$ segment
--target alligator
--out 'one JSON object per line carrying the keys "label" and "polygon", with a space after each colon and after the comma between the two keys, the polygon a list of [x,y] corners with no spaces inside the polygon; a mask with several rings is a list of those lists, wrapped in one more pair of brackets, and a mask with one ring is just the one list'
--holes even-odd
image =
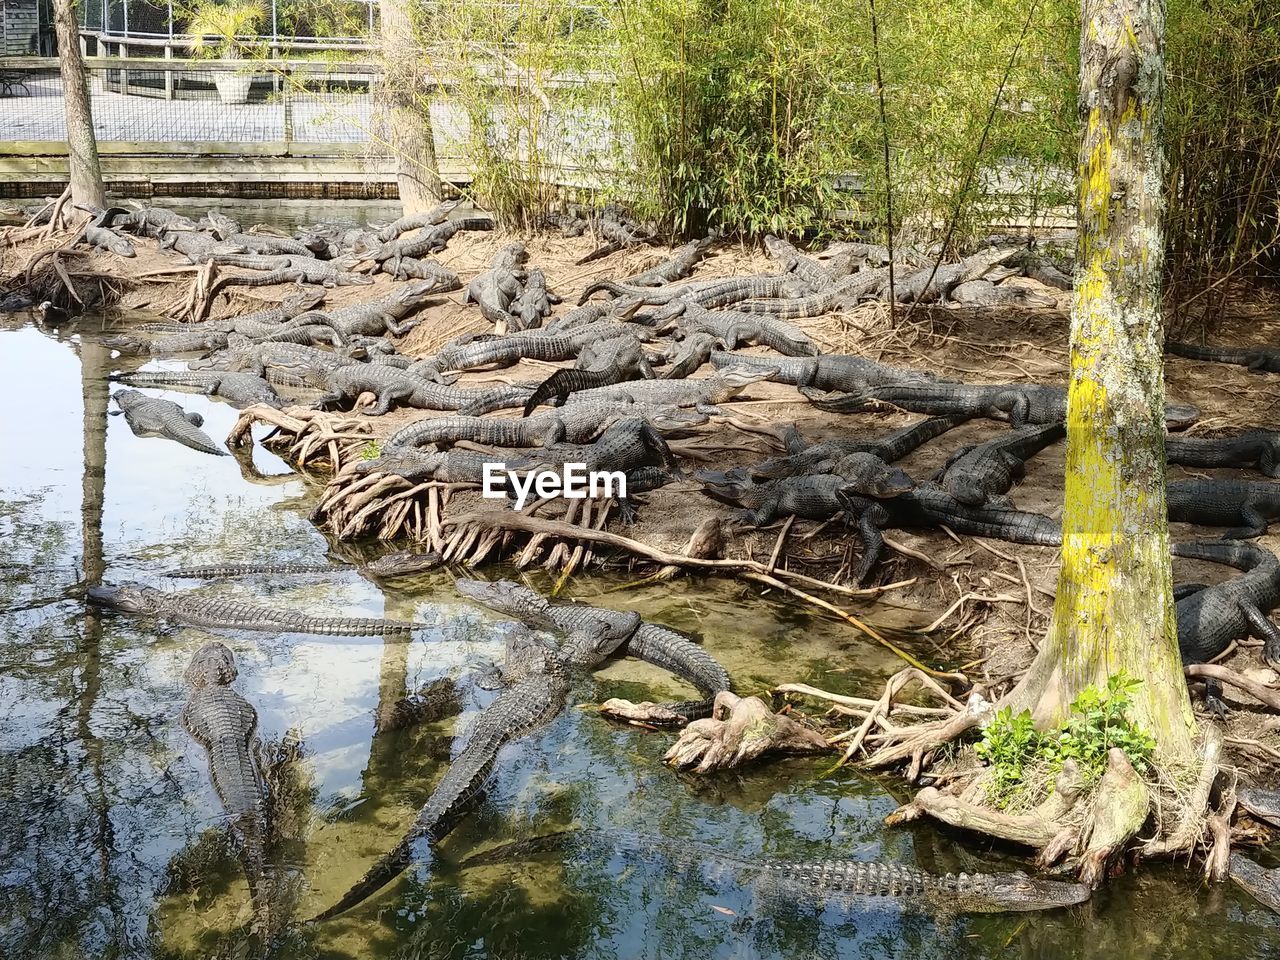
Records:
{"label": "alligator", "polygon": [[1168,340],[1165,345],[1165,351],[1176,356],[1190,359],[1245,366],[1251,372],[1265,372],[1280,373],[1280,349],[1260,347],[1250,347],[1240,348],[1204,346]]}
{"label": "alligator", "polygon": [[122,354],[145,355],[156,357],[172,357],[187,353],[202,353],[224,349],[228,344],[228,334],[222,331],[205,328],[201,326],[191,326],[185,332],[175,333],[149,340],[127,335],[110,336],[103,339],[103,345]]}
{"label": "alligator", "polygon": [[462,297],[462,303],[477,303],[480,307],[480,315],[493,324],[498,333],[520,329],[520,321],[511,311],[511,305],[520,294],[524,271],[520,267],[526,256],[524,243],[509,243],[495,254],[489,268],[467,285],[467,291]]}
{"label": "alligator", "polygon": [[400,842],[377,862],[344,896],[313,919],[326,920],[356,906],[398,876],[415,859],[415,847],[420,843],[431,847],[445,837],[482,793],[503,747],[549,723],[565,708],[573,681],[603,663],[637,628],[640,616],[633,613],[621,630],[596,618],[567,637],[559,648],[543,642],[521,627],[510,630],[507,637],[507,653],[501,673],[502,690],[479,716],[468,733],[465,744]]}
{"label": "alligator", "polygon": [[165,592],[134,583],[128,583],[117,586],[94,586],[87,589],[87,597],[90,602],[134,615],[153,616],[197,626],[260,632],[312,634],[326,636],[371,637],[404,634],[429,626],[422,623],[373,618],[320,617],[293,611],[272,609],[232,598],[208,596],[187,592]]}
{"label": "alligator", "polygon": [[643,466],[662,466],[677,478],[680,474],[677,461],[661,433],[646,419],[638,417],[621,418],[604,430],[598,439],[588,444],[554,444],[530,455],[529,459],[540,464],[584,464],[587,472],[602,471],[630,471]]}
{"label": "alligator", "polygon": [[209,370],[250,371],[273,382],[291,384],[303,383],[322,384],[329,373],[341,367],[363,365],[362,361],[339,353],[291,343],[277,342],[254,343],[245,339],[232,338],[227,350],[206,359],[193,361],[189,365],[190,369]]}
{"label": "alligator", "polygon": [[[687,716],[708,712],[710,699],[718,692],[730,689],[730,679],[723,667],[697,643],[685,636],[664,626],[640,620],[626,632],[625,645],[618,648],[617,653],[650,663],[690,683],[709,699],[665,706]],[[461,579],[454,584],[459,593],[495,611],[517,618],[531,627],[573,633],[596,620],[605,622],[620,632],[625,631],[635,615],[582,604],[559,604],[550,602],[531,589],[507,580],[493,582]]]}
{"label": "alligator", "polygon": [[1226,436],[1213,438],[1168,436],[1165,441],[1166,459],[1171,464],[1200,467],[1233,467],[1244,468],[1252,466],[1265,475],[1274,479],[1280,479],[1280,431],[1261,429],[1250,429],[1234,436]]}
{"label": "alligator", "polygon": [[[667,316],[678,316],[689,303],[709,309],[729,306],[745,300],[803,295],[806,291],[796,285],[800,282],[791,276],[753,275],[678,286],[636,287],[615,281],[604,281],[592,285],[592,293],[603,291],[644,304],[669,306],[673,311]],[[585,303],[591,294],[583,293],[578,303]]]}
{"label": "alligator", "polygon": [[911,302],[926,303],[946,298],[952,289],[967,281],[981,279],[993,269],[1021,254],[1021,247],[1007,247],[980,251],[954,264],[939,265],[933,264],[924,267],[895,284],[895,296],[899,302]]}
{"label": "alligator", "polygon": [[887,366],[865,358],[851,355],[822,355],[810,358],[791,357],[783,358],[768,358],[747,356],[728,352],[712,352],[710,362],[719,369],[731,366],[771,370],[765,379],[825,391],[861,392],[884,386],[906,384],[934,385],[940,382],[934,376],[905,368]]}
{"label": "alligator", "polygon": [[198,228],[212,234],[222,241],[242,232],[242,227],[240,223],[232,218],[215,210],[208,210],[197,223]]}
{"label": "alligator", "polygon": [[395,701],[385,713],[380,712],[375,719],[375,734],[384,734],[455,716],[460,712],[462,706],[455,683],[450,677],[441,677],[424,685],[416,691]]}
{"label": "alligator", "polygon": [[382,474],[399,476],[414,483],[433,481],[444,483],[479,485],[486,483],[487,469],[495,467],[502,471],[522,470],[532,465],[532,461],[522,458],[501,459],[497,454],[455,450],[440,452],[427,452],[409,447],[388,447],[383,448],[378,458],[360,461],[355,468],[356,475]]}
{"label": "alligator", "polygon": [[770,857],[750,857],[679,838],[644,836],[625,832],[580,830],[525,838],[493,847],[464,859],[459,866],[464,869],[509,862],[552,851],[601,850],[630,862],[651,857],[662,860],[666,873],[693,870],[716,882],[728,873],[766,898],[784,898],[823,908],[857,910],[890,901],[904,910],[947,916],[970,913],[1029,912],[1070,908],[1088,900],[1092,891],[1084,884],[1029,876],[1022,872],[932,874],[910,866],[837,858],[792,860]]}
{"label": "alligator", "polygon": [[906,456],[926,442],[940,436],[970,419],[964,416],[930,418],[874,439],[840,438],[806,446],[795,426],[790,429],[787,443],[789,452],[787,456],[766,460],[751,470],[752,477],[777,478],[802,474],[830,473],[841,458],[854,453],[871,453],[886,463],[892,463]]}
{"label": "alligator", "polygon": [[822,316],[840,308],[854,306],[863,299],[878,295],[889,275],[885,268],[860,272],[836,280],[816,292],[787,299],[754,299],[741,303],[738,308],[743,313],[764,313],[778,319],[798,319]]}
{"label": "alligator", "polygon": [[535,268],[528,271],[523,283],[523,287],[512,307],[512,312],[519,320],[517,329],[530,330],[539,327],[543,319],[552,313],[554,305],[561,302],[561,298],[547,289],[545,276],[542,270]]}
{"label": "alligator", "polygon": [[[451,220],[427,227],[411,237],[403,237],[384,243],[372,253],[372,259],[379,263],[392,262],[399,258],[418,258],[428,254],[439,253],[445,249],[449,240],[460,231],[485,231],[494,229],[494,221],[483,216]],[[389,272],[395,272],[394,267]]]}
{"label": "alligator", "polygon": [[1056,298],[1043,295],[1017,284],[1005,284],[997,285],[986,278],[961,282],[950,293],[949,299],[951,303],[967,306],[1007,306],[1049,308],[1055,308],[1058,302]]}
{"label": "alligator", "polygon": [[181,713],[181,722],[192,737],[207,751],[210,779],[229,820],[229,829],[246,876],[256,917],[261,921],[271,902],[268,889],[271,882],[267,855],[271,837],[268,788],[256,750],[257,713],[251,704],[230,686],[239,675],[231,649],[217,641],[206,643],[197,651],[183,676],[192,691]]}
{"label": "alligator", "polygon": [[228,266],[268,273],[284,269],[295,269],[307,271],[316,269],[338,271],[354,266],[356,262],[354,258],[343,258],[327,261],[318,259],[309,253],[297,254],[258,254],[241,252],[214,255],[211,260],[216,266]]}
{"label": "alligator", "polygon": [[803,253],[787,241],[772,235],[766,235],[763,241],[766,251],[770,257],[778,262],[784,272],[793,272],[808,285],[815,290],[821,290],[834,282],[836,278],[828,267],[817,260]]}
{"label": "alligator", "polygon": [[439,568],[444,562],[442,556],[435,552],[422,553],[407,551],[396,551],[384,555],[362,566],[361,572],[376,579],[391,579],[415,575]]}
{"label": "alligator", "polygon": [[[623,279],[621,282],[632,287],[648,287],[664,285],[689,276],[697,264],[704,257],[718,237],[714,232],[701,239],[690,241],[679,248],[666,260],[642,272]],[[592,284],[584,293],[584,298],[589,298],[595,291]]]}
{"label": "alligator", "polygon": [[559,407],[575,392],[614,385],[640,379],[652,379],[654,375],[640,341],[629,332],[606,341],[598,341],[584,346],[573,369],[558,370],[541,383],[524,403],[523,416],[527,417],[539,406],[548,402]]}
{"label": "alligator", "polygon": [[696,305],[686,306],[679,325],[687,332],[704,332],[718,337],[723,343],[725,349],[731,351],[744,344],[755,344],[767,347],[785,356],[796,357],[815,357],[819,352],[818,347],[805,332],[777,317],[734,311],[710,311]]}
{"label": "alligator", "polygon": [[790,515],[802,519],[825,521],[843,512],[850,518],[860,510],[866,497],[877,498],[895,497],[914,489],[916,483],[905,472],[868,453],[852,453],[842,458],[825,474],[791,476],[762,485],[753,485],[744,471],[699,474],[708,493],[747,508],[744,518],[753,526],[762,527],[772,522],[776,517]]}
{"label": "alligator", "polygon": [[620,417],[642,416],[665,436],[699,426],[709,421],[706,414],[691,410],[618,401],[595,404],[578,404],[520,419],[501,419],[481,417],[428,417],[410,424],[393,434],[384,445],[384,451],[395,448],[450,444],[468,441],[488,446],[513,448],[545,446],[560,442],[588,443]]}
{"label": "alligator", "polygon": [[1228,872],[1231,879],[1260,903],[1275,911],[1280,913],[1280,868],[1266,869],[1238,852],[1230,855]]}
{"label": "alligator", "polygon": [[206,395],[216,396],[239,408],[261,403],[277,407],[283,406],[283,402],[269,383],[263,378],[251,373],[189,370],[185,371],[144,371],[111,375],[110,379],[136,387],[194,389]]}
{"label": "alligator", "polygon": [[380,265],[383,272],[398,280],[433,280],[436,293],[450,292],[461,288],[461,282],[455,273],[437,262],[418,258],[402,257],[392,261],[387,261]]}
{"label": "alligator", "polygon": [[1176,481],[1169,483],[1167,489],[1168,516],[1171,521],[1230,527],[1222,535],[1223,539],[1242,539],[1259,537],[1266,533],[1269,522],[1280,518],[1280,482],[1213,478]]}
{"label": "alligator", "polygon": [[[1269,551],[1248,542],[1174,543],[1172,553],[1178,557],[1227,564],[1243,571],[1241,575],[1217,584],[1196,589],[1177,600],[1175,607],[1180,651],[1185,664],[1207,663],[1217,657],[1234,641],[1253,635],[1263,640],[1263,659],[1273,666],[1280,666],[1280,631],[1268,618],[1267,613],[1280,603],[1280,561]],[[1226,712],[1221,697],[1221,684],[1215,680],[1206,680],[1206,705],[1218,715]]]}
{"label": "alligator", "polygon": [[555,362],[577,359],[585,347],[594,342],[626,334],[638,339],[648,339],[652,335],[643,328],[615,321],[601,320],[575,327],[567,332],[554,334],[544,331],[531,331],[448,345],[441,349],[435,357],[417,362],[410,367],[411,372],[439,382],[443,373],[456,370],[465,371],[491,366],[508,367],[522,359]]}
{"label": "alligator", "polygon": [[210,298],[216,297],[226,286],[264,286],[289,283],[304,284],[317,284],[326,287],[372,284],[373,280],[368,276],[340,269],[329,262],[300,258],[288,258],[292,263],[263,273],[221,276],[210,288]]}
{"label": "alligator", "polygon": [[421,409],[458,410],[473,406],[495,409],[522,405],[537,385],[519,384],[478,389],[468,389],[437,384],[390,365],[357,363],[338,367],[325,373],[326,393],[315,402],[316,408],[321,409],[347,399],[355,400],[363,393],[376,394],[376,405],[363,412],[374,416],[385,414],[395,401]]}
{"label": "alligator", "polygon": [[566,402],[566,408],[582,403],[594,404],[602,401],[622,401],[659,406],[693,407],[703,412],[713,412],[716,405],[733,399],[750,385],[766,378],[766,371],[749,368],[728,367],[707,378],[679,380],[650,380],[634,381],[626,384],[588,389],[570,395]]}
{"label": "alligator", "polygon": [[247,254],[265,257],[276,257],[285,256],[313,258],[316,252],[313,247],[302,241],[291,238],[237,232],[219,236],[221,240],[231,243],[239,247]]}
{"label": "alligator", "polygon": [[126,389],[117,391],[112,396],[133,433],[138,437],[159,436],[173,440],[199,452],[220,456],[227,452],[200,429],[204,419],[197,413],[184,411],[182,407],[171,401],[150,397],[137,390]]}
{"label": "alligator", "polygon": [[989,503],[1000,506],[1012,506],[1005,494],[1025,475],[1025,461],[1065,436],[1065,426],[1062,422],[1016,429],[981,444],[956,451],[932,479],[964,505],[977,507]]}
{"label": "alligator", "polygon": [[461,201],[456,199],[443,202],[426,211],[402,216],[378,230],[375,235],[379,242],[387,243],[396,239],[404,233],[444,223]]}
{"label": "alligator", "polygon": [[317,323],[330,326],[345,337],[364,336],[379,336],[385,333],[403,337],[415,324],[401,322],[427,305],[433,296],[441,292],[434,278],[400,284],[379,298],[324,312],[308,312],[295,317],[291,325]]}
{"label": "alligator", "polygon": [[162,239],[167,233],[179,231],[195,232],[199,229],[195,221],[166,208],[156,207],[143,207],[131,212],[125,217],[118,220],[117,225],[128,231],[156,239]]}
{"label": "alligator", "polygon": [[914,490],[889,499],[849,498],[846,515],[854,514],[864,545],[863,555],[854,572],[855,582],[863,582],[878,562],[884,546],[882,529],[945,526],[959,533],[1019,543],[1047,546],[1062,546],[1061,524],[1044,515],[989,504],[981,507],[972,507],[961,503],[950,494],[935,485],[919,483]]}
{"label": "alligator", "polygon": [[162,576],[172,579],[194,579],[213,580],[230,579],[261,574],[280,575],[293,575],[330,573],[337,570],[350,569],[346,565],[330,563],[286,562],[245,563],[220,563],[179,567],[164,571]]}
{"label": "alligator", "polygon": [[182,254],[191,264],[200,265],[206,263],[212,257],[224,254],[242,253],[243,249],[235,244],[221,241],[204,233],[182,230],[163,233],[158,248],[162,250],[172,249]]}
{"label": "alligator", "polygon": [[133,245],[126,239],[111,229],[112,223],[121,216],[128,216],[128,212],[122,208],[109,208],[98,212],[82,230],[83,242],[100,251],[108,251],[124,258],[133,258],[136,254]]}
{"label": "alligator", "polygon": [[1280,791],[1253,787],[1239,787],[1236,792],[1236,798],[1239,806],[1255,817],[1274,826],[1280,826]]}

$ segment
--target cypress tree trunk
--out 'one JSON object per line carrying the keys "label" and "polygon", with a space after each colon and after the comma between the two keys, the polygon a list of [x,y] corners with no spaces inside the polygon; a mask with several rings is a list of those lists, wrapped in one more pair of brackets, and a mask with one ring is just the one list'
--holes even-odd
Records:
{"label": "cypress tree trunk", "polygon": [[59,64],[64,94],[64,106],[69,154],[70,181],[73,204],[100,207],[106,207],[105,195],[92,119],[89,94],[83,62],[81,58],[78,31],[72,0],[53,0],[53,5]]}
{"label": "cypress tree trunk", "polygon": [[396,163],[400,199],[405,216],[424,212],[439,202],[442,196],[427,92],[430,88],[424,52],[416,41],[408,0],[380,0],[381,42],[384,65],[378,97],[381,116]]}
{"label": "cypress tree trunk", "polygon": [[1122,669],[1143,683],[1135,693],[1134,719],[1156,738],[1163,757],[1191,756],[1194,719],[1183,679],[1173,609],[1165,482],[1161,292],[1164,252],[1162,231],[1164,40],[1164,0],[1085,0],[1083,6],[1079,106],[1083,128],[1079,160],[1078,237],[1072,320],[1063,549],[1053,622],[1033,667],[1010,698],[1016,710],[1028,707],[1041,725],[1057,721],[1084,686],[1101,684]]}

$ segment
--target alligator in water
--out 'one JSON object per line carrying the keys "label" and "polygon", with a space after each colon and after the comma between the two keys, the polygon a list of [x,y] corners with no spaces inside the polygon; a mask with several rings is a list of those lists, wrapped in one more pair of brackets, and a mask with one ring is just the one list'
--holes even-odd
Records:
{"label": "alligator in water", "polygon": [[[1212,586],[1181,588],[1182,597],[1175,602],[1179,645],[1184,664],[1207,663],[1220,655],[1234,641],[1253,635],[1263,640],[1263,659],[1274,666],[1280,666],[1280,630],[1269,619],[1268,612],[1280,604],[1280,562],[1271,551],[1246,542],[1174,543],[1172,550],[1175,556],[1231,565],[1242,571],[1240,575]],[[1206,681],[1206,705],[1216,713],[1224,713],[1220,682],[1211,679]]]}
{"label": "alligator in water", "polygon": [[1274,479],[1280,479],[1280,432],[1263,429],[1251,429],[1236,435],[1210,438],[1168,436],[1164,444],[1168,463],[1196,467],[1229,467],[1246,468],[1252,466],[1265,475]]}
{"label": "alligator in water", "polygon": [[1263,372],[1280,373],[1280,349],[1260,347],[1235,348],[1203,346],[1167,340],[1165,347],[1167,353],[1190,359],[1245,366],[1252,372]]}
{"label": "alligator in water", "polygon": [[179,567],[164,571],[163,576],[173,579],[195,579],[212,580],[229,579],[259,575],[275,575],[282,576],[324,574],[353,569],[375,578],[386,579],[417,574],[440,567],[443,562],[441,555],[435,552],[419,553],[407,551],[396,551],[359,566],[340,563],[282,562],[242,563],[220,563]]}
{"label": "alligator in water", "polygon": [[92,586],[86,594],[90,602],[134,615],[159,617],[178,622],[199,626],[260,632],[312,634],[326,636],[370,637],[405,634],[427,627],[424,623],[371,618],[321,617],[294,611],[269,608],[232,598],[202,595],[188,592],[166,592],[136,584],[127,583],[117,586]]}
{"label": "alligator in water", "polygon": [[[687,637],[659,624],[641,621],[634,625],[626,637],[625,647],[618,648],[617,652],[655,665],[690,683],[705,696],[707,700],[665,706],[687,716],[705,715],[709,713],[711,698],[720,691],[730,689],[729,677],[723,667],[700,646]],[[463,595],[493,610],[517,618],[531,627],[573,633],[598,620],[606,622],[622,632],[632,620],[632,614],[581,604],[558,604],[550,602],[531,589],[507,580],[489,582],[463,579],[454,584]]]}
{"label": "alligator in water", "polygon": [[[867,410],[877,402],[888,403],[905,410],[931,415],[961,415],[1007,420],[1015,427],[1065,422],[1067,408],[1067,389],[1060,387],[1035,384],[972,384],[940,382],[929,384],[904,384],[881,386],[864,392],[832,397],[803,386],[800,391],[818,408],[829,412],[846,413]],[[1171,429],[1182,429],[1199,418],[1199,409],[1189,405],[1169,404],[1165,409],[1167,426]]]}
{"label": "alligator in water", "polygon": [[186,411],[177,404],[167,400],[149,397],[136,389],[117,390],[111,397],[119,407],[134,434],[141,437],[150,436],[159,436],[176,441],[196,451],[213,455],[226,455],[226,451],[220,447],[201,428],[204,419],[198,414]]}
{"label": "alligator in water", "polygon": [[1232,853],[1229,863],[1229,875],[1234,882],[1261,903],[1276,912],[1280,912],[1280,868],[1268,869],[1263,867],[1239,853]]}
{"label": "alligator in water", "polygon": [[1266,533],[1269,523],[1280,518],[1280,483],[1256,480],[1219,479],[1213,478],[1169,482],[1167,490],[1168,514],[1170,520],[1202,525],[1230,527],[1222,535],[1223,539],[1239,539],[1259,537]]}
{"label": "alligator in water", "polygon": [[976,507],[988,503],[1003,506],[1012,506],[1005,494],[1025,475],[1025,461],[1065,436],[1065,425],[1058,423],[1017,429],[978,445],[962,449],[953,454],[933,479],[963,504]]}
{"label": "alligator in water", "polygon": [[230,686],[238,675],[232,651],[220,642],[208,642],[197,651],[183,677],[192,690],[180,717],[185,728],[208,753],[208,767],[214,789],[229,819],[229,827],[247,879],[257,921],[263,923],[271,901],[267,851],[271,836],[267,785],[254,747],[258,715],[252,705]]}
{"label": "alligator in water", "polygon": [[715,881],[727,874],[761,894],[849,910],[867,909],[879,905],[944,916],[971,913],[1029,912],[1067,908],[1086,902],[1092,893],[1084,884],[1029,876],[1022,872],[932,874],[910,866],[835,858],[796,860],[768,857],[749,857],[688,840],[623,833],[582,830],[511,841],[467,858],[459,866],[465,869],[509,862],[554,851],[588,850],[622,854],[625,860],[652,859],[682,871],[694,870]]}
{"label": "alligator in water", "polygon": [[751,470],[752,477],[779,478],[793,475],[830,473],[840,459],[854,453],[871,453],[886,463],[892,463],[906,456],[923,444],[940,436],[970,419],[964,416],[930,418],[880,437],[866,440],[854,438],[836,438],[807,446],[798,430],[792,425],[786,433],[788,456],[766,460]]}
{"label": "alligator in water", "polygon": [[520,626],[508,632],[506,659],[500,675],[503,688],[479,716],[467,734],[465,744],[397,846],[377,862],[339,901],[319,914],[314,920],[326,920],[356,906],[394,879],[416,858],[418,845],[433,846],[446,836],[481,794],[503,747],[549,723],[565,708],[572,683],[604,662],[635,630],[640,618],[634,612],[619,629],[597,618],[568,636],[559,647],[546,643]]}

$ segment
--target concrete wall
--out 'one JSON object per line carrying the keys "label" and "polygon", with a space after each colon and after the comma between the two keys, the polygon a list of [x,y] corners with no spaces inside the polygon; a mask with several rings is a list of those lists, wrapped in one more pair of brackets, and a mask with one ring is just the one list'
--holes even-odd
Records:
{"label": "concrete wall", "polygon": [[39,27],[37,0],[0,0],[0,54],[9,56],[22,55],[34,52],[33,44]]}

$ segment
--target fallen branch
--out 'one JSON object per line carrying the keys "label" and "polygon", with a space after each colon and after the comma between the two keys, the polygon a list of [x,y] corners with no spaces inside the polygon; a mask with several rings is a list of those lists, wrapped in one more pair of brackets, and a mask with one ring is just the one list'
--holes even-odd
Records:
{"label": "fallen branch", "polygon": [[1184,673],[1189,677],[1214,679],[1242,690],[1273,709],[1280,710],[1280,692],[1255,681],[1250,680],[1231,670],[1216,664],[1192,664],[1184,667]]}

